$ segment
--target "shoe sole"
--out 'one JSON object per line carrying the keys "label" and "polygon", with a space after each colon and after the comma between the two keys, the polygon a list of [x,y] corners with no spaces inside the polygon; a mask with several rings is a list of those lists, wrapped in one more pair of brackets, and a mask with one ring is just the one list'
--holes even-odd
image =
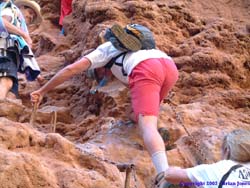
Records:
{"label": "shoe sole", "polygon": [[115,24],[110,28],[112,32],[122,45],[127,49],[131,51],[136,51],[140,50],[142,46],[141,47],[141,42],[135,37],[129,34],[127,34],[121,26],[117,24]]}
{"label": "shoe sole", "polygon": [[164,127],[162,127],[158,129],[158,131],[162,138],[164,142],[166,151],[174,149],[176,146],[175,142],[174,144],[173,141],[171,139],[170,132]]}
{"label": "shoe sole", "polygon": [[162,127],[158,129],[158,131],[162,138],[164,142],[170,141],[170,134],[168,130],[164,127]]}

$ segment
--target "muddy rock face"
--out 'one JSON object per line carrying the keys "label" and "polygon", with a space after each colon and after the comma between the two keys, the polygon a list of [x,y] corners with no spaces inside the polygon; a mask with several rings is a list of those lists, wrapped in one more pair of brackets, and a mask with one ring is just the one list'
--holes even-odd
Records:
{"label": "muddy rock face", "polygon": [[[179,80],[171,93],[163,102],[160,109],[159,122],[159,127],[164,127],[168,129],[166,147],[169,164],[173,166],[188,167],[203,163],[210,163],[220,160],[220,150],[222,139],[227,132],[237,128],[250,129],[250,14],[250,1],[224,0],[218,1],[212,0],[208,3],[202,0],[160,1],[115,1],[73,0],[73,13],[64,19],[65,36],[59,35],[60,29],[58,23],[60,12],[60,1],[40,0],[44,22],[37,28],[32,28],[31,35],[34,44],[33,49],[42,71],[42,75],[48,80],[59,70],[71,63],[98,45],[98,34],[105,28],[115,22],[124,25],[131,22],[143,24],[152,30],[156,39],[157,47],[172,57],[176,63],[180,73]],[[20,74],[20,100],[0,101],[0,188],[38,188],[42,187],[61,188],[102,188],[106,187],[117,188],[124,187],[125,173],[119,165],[134,164],[136,169],[136,176],[132,175],[130,182],[131,187],[150,188],[154,177],[155,173],[150,157],[146,151],[136,125],[130,122],[128,116],[130,112],[130,98],[128,89],[113,78],[108,85],[100,89],[98,93],[92,95],[90,91],[96,85],[95,81],[88,78],[85,73],[81,73],[58,87],[46,95],[37,111],[34,123],[30,123],[31,115],[34,110],[29,100],[29,94],[40,87],[37,82],[27,82],[24,77]]]}

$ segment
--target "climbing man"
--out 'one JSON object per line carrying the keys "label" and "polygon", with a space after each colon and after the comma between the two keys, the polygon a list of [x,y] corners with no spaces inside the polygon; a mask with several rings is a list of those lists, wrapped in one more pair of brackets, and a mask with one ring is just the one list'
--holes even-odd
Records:
{"label": "climbing man", "polygon": [[26,76],[29,81],[32,81],[36,79],[40,73],[40,70],[38,65],[31,50],[32,43],[32,39],[30,37],[24,17],[22,13],[16,5],[10,0],[1,0],[0,3],[0,58],[0,99],[5,99],[10,96],[14,97],[18,97],[18,81],[17,72],[25,73]]}
{"label": "climbing man", "polygon": [[31,101],[34,103],[40,103],[44,95],[51,90],[71,77],[83,71],[103,67],[108,67],[115,76],[124,83],[127,83],[130,89],[134,118],[138,123],[139,127],[145,146],[151,157],[157,173],[164,172],[168,167],[167,158],[163,141],[157,129],[157,122],[160,103],[174,86],[178,78],[178,71],[175,64],[172,59],[162,51],[155,49],[155,43],[151,31],[147,28],[138,24],[130,24],[123,28],[119,24],[114,24],[112,27],[107,29],[104,35],[106,42],[98,46],[95,50],[81,58],[81,59],[59,71],[48,83],[36,91],[31,93]]}
{"label": "climbing man", "polygon": [[192,168],[182,169],[178,167],[169,167],[166,171],[161,173],[157,176],[155,184],[161,184],[160,181],[166,181],[171,183],[180,185],[180,187],[188,187],[211,188],[222,188],[250,187],[250,130],[237,129],[227,134],[224,138],[222,145],[222,160],[216,163],[212,164],[204,164],[196,166]]}
{"label": "climbing man", "polygon": [[[35,27],[39,25],[43,21],[41,13],[41,9],[38,3],[32,0],[16,0],[15,3],[15,5],[19,8],[23,15],[25,19],[25,21],[28,27],[35,26]],[[40,74],[39,74],[36,79],[40,85],[42,85],[46,82],[45,81],[44,77]]]}

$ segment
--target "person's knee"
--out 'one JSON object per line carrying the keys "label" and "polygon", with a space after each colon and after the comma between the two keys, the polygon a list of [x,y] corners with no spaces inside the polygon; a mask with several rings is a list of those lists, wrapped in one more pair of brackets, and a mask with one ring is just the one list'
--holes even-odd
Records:
{"label": "person's knee", "polygon": [[139,129],[142,135],[143,134],[144,134],[148,132],[153,133],[156,131],[157,131],[157,117],[155,116],[150,116],[139,114],[138,121]]}

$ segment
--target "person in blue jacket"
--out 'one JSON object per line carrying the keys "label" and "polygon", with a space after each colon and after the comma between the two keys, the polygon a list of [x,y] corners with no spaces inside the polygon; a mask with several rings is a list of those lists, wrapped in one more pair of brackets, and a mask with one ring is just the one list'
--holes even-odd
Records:
{"label": "person in blue jacket", "polygon": [[25,18],[19,8],[10,0],[1,0],[0,3],[0,89],[0,99],[5,99],[13,93],[17,98],[18,94],[18,80],[17,71],[25,74],[28,81],[32,81],[36,79],[40,73],[40,69],[35,59],[31,49],[32,45],[32,40],[29,34],[25,20]]}

